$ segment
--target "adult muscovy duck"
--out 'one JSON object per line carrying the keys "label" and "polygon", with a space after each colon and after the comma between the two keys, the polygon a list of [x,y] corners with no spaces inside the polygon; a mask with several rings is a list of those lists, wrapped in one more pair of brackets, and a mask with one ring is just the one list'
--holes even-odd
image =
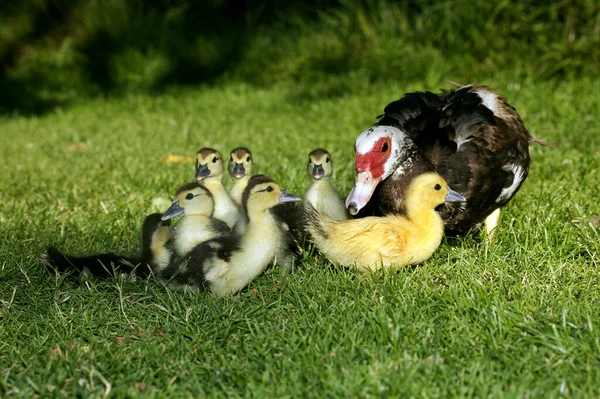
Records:
{"label": "adult muscovy duck", "polygon": [[465,203],[445,203],[438,209],[444,221],[446,234],[459,235],[478,232],[485,223],[485,228],[489,233],[497,224],[500,208],[508,203],[517,192],[528,174],[530,160],[528,147],[531,137],[515,109],[507,103],[505,98],[487,87],[469,85],[439,94],[424,92],[409,93],[402,98],[387,105],[376,124],[359,135],[355,143],[356,158],[355,163],[356,175],[355,184],[347,198],[346,205],[351,214],[360,216],[405,213],[404,200],[406,189],[415,176],[428,172],[437,172],[444,178],[451,188],[465,197]]}

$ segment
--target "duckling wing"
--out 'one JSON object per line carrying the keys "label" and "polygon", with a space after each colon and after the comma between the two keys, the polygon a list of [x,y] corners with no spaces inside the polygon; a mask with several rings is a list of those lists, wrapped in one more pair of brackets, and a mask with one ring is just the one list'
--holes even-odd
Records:
{"label": "duckling wing", "polygon": [[223,236],[231,233],[231,230],[227,224],[221,220],[212,218],[210,228],[212,232],[213,232],[215,236]]}
{"label": "duckling wing", "polygon": [[212,281],[227,272],[229,267],[229,263],[234,252],[240,250],[240,237],[233,235],[228,235],[211,239],[200,244],[195,247],[185,256],[175,263],[172,264],[161,273],[163,278],[178,285],[189,286],[195,288],[204,288],[208,282]]}

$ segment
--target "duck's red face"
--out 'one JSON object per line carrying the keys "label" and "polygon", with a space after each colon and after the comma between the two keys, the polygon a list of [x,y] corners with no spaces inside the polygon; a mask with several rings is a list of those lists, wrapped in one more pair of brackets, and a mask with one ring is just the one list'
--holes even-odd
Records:
{"label": "duck's red face", "polygon": [[380,178],[384,173],[386,164],[390,156],[391,150],[391,137],[381,137],[376,141],[368,152],[364,153],[360,153],[355,145],[355,155],[356,153],[355,168],[357,173],[361,173],[369,170],[374,178]]}
{"label": "duck's red face", "polygon": [[389,171],[390,157],[392,153],[392,137],[384,127],[375,127],[364,132],[356,139],[355,150],[356,155],[355,168],[356,172],[355,185],[346,200],[346,206],[352,215],[357,214],[369,201],[378,184],[389,175]]}

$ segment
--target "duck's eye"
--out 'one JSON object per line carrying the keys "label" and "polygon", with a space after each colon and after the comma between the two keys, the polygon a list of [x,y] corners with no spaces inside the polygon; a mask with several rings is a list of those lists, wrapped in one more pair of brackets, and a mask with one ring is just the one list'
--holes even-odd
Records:
{"label": "duck's eye", "polygon": [[230,158],[229,162],[233,162],[233,158],[231,155]]}
{"label": "duck's eye", "polygon": [[330,162],[330,158],[328,157],[327,157],[325,162],[328,163]]}
{"label": "duck's eye", "polygon": [[381,152],[383,153],[387,152],[389,148],[389,146],[387,142],[386,142],[382,144]]}
{"label": "duck's eye", "polygon": [[438,191],[442,189],[440,188],[442,188],[440,184],[436,184],[434,187],[434,189]]}
{"label": "duck's eye", "polygon": [[268,192],[272,192],[274,190],[272,186],[268,186],[265,190]]}
{"label": "duck's eye", "polygon": [[251,157],[249,155],[246,160],[246,162],[250,162],[251,161]]}
{"label": "duck's eye", "polygon": [[213,157],[212,162],[212,163],[216,163],[217,159],[217,157]]}
{"label": "duck's eye", "polygon": [[195,196],[191,193],[188,193],[185,198],[187,200],[192,200],[194,197]]}

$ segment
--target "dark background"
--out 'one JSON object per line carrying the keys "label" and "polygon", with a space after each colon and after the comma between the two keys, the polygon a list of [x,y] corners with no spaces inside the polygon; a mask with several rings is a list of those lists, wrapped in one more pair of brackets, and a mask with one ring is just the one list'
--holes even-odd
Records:
{"label": "dark background", "polygon": [[0,113],[38,114],[57,106],[63,106],[100,95],[118,95],[128,92],[158,92],[182,85],[220,84],[241,82],[262,87],[283,83],[314,85],[333,80],[344,81],[406,80],[423,79],[436,70],[439,76],[467,81],[499,73],[513,73],[516,79],[561,79],[580,74],[599,75],[600,68],[600,1],[455,1],[263,0],[148,1],[86,0],[22,0],[0,2]]}

